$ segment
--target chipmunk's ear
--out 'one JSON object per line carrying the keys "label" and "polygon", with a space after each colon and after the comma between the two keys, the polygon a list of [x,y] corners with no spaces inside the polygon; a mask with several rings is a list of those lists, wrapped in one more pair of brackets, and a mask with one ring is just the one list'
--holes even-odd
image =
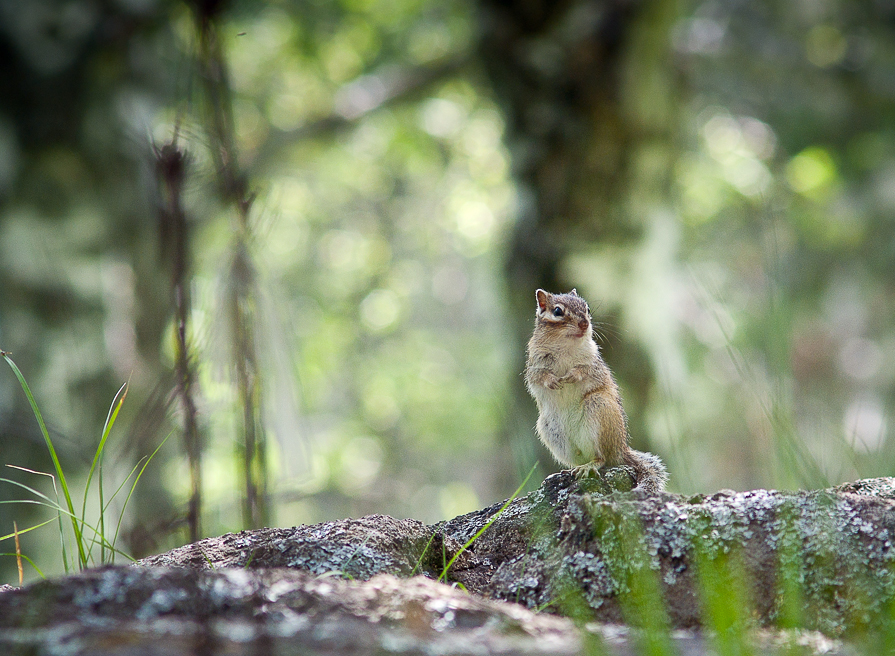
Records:
{"label": "chipmunk's ear", "polygon": [[539,310],[546,310],[548,303],[548,298],[549,294],[541,289],[536,289],[536,297],[538,305]]}
{"label": "chipmunk's ear", "polygon": [[578,296],[577,292],[575,288],[573,288],[570,293],[570,295],[577,296]]}

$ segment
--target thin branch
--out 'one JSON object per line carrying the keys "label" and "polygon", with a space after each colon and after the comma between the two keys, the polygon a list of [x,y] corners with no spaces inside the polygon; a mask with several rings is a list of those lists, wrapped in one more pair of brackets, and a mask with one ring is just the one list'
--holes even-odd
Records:
{"label": "thin branch", "polygon": [[180,401],[183,413],[183,439],[189,463],[191,491],[187,521],[189,526],[190,539],[193,543],[201,537],[201,493],[202,477],[201,466],[202,440],[198,420],[198,412],[195,400],[195,377],[188,336],[191,312],[189,232],[187,219],[182,197],[188,160],[187,153],[179,147],[176,134],[171,142],[156,150],[156,171],[163,202],[159,210],[160,239],[171,266],[171,292],[175,318],[176,355],[175,368],[175,392]]}
{"label": "thin branch", "polygon": [[231,90],[226,60],[214,17],[219,6],[215,5],[205,13],[198,11],[196,16],[199,39],[199,65],[206,101],[206,127],[209,133],[212,155],[224,198],[234,206],[237,218],[231,263],[228,309],[233,330],[232,350],[238,393],[243,415],[241,450],[240,457],[243,462],[245,490],[243,523],[247,528],[266,525],[268,517],[266,441],[262,418],[262,394],[255,333],[256,276],[250,253],[252,227],[249,220],[254,197],[249,191],[246,175],[240,169],[236,144]]}

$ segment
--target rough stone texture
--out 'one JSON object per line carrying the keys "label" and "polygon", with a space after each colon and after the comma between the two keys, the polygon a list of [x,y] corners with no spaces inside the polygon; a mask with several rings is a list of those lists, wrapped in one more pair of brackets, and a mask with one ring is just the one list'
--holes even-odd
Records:
{"label": "rough stone texture", "polygon": [[[705,654],[713,649],[698,625],[713,622],[701,599],[727,604],[735,623],[716,628],[750,633],[755,642],[754,653],[860,653],[815,633],[786,634],[754,631],[755,624],[797,626],[848,638],[872,631],[895,610],[895,479],[870,479],[815,492],[722,491],[706,497],[617,491],[630,488],[630,477],[621,467],[600,478],[577,481],[565,472],[548,477],[536,492],[429,527],[415,520],[373,516],[284,529],[263,529],[211,538],[140,561],[137,566],[109,568],[11,590],[0,589],[0,644],[12,654],[394,654],[577,654],[583,641],[598,641],[609,654],[636,654],[645,636],[667,634],[667,626],[677,627],[669,642],[679,654]],[[447,582],[463,586],[468,592],[436,582],[448,563]]]}
{"label": "rough stone texture", "polygon": [[533,614],[519,606],[485,600],[422,577],[405,580],[382,574],[366,582],[353,582],[292,569],[256,569],[194,570],[190,569],[111,567],[0,594],[0,644],[9,653],[120,655],[143,654],[261,654],[274,656],[281,654],[470,654],[569,655],[579,653],[581,642],[579,632],[564,618]]}
{"label": "rough stone texture", "polygon": [[[604,494],[599,481],[574,482],[565,471],[547,478],[539,490],[513,501],[471,548],[476,557],[468,569],[457,568],[452,577],[486,596],[514,601],[532,608],[550,608],[566,614],[582,613],[582,597],[592,617],[605,623],[636,620],[624,603],[641,593],[645,572],[659,585],[671,624],[680,627],[698,626],[704,617],[699,593],[713,583],[709,576],[721,567],[723,575],[742,575],[751,591],[754,617],[769,625],[785,616],[787,622],[837,635],[848,629],[862,629],[888,615],[895,591],[895,479],[870,479],[821,491],[792,493],[763,490],[738,493],[725,490],[710,496],[648,495],[638,492]],[[450,520],[435,528],[461,541],[472,534],[499,510],[498,506]],[[699,563],[707,574],[700,578]]]}
{"label": "rough stone texture", "polygon": [[449,560],[492,519],[492,525],[453,563],[447,579],[483,596],[520,603],[526,607],[603,622],[638,622],[627,603],[654,580],[663,598],[671,625],[682,628],[698,626],[702,621],[701,591],[712,579],[700,577],[697,563],[712,564],[705,570],[726,576],[743,575],[751,592],[754,617],[769,626],[781,620],[834,635],[875,624],[895,596],[895,479],[869,479],[815,492],[721,491],[707,497],[613,491],[630,488],[630,479],[622,467],[604,477],[575,481],[567,471],[549,476],[537,491],[511,501],[501,513],[502,503],[429,527],[417,521],[374,516],[287,529],[266,529],[209,539],[145,560],[139,564],[215,568],[232,566],[301,568],[317,574],[337,572],[363,581],[383,572],[404,578],[415,573],[437,578]]}
{"label": "rough stone texture", "polygon": [[[315,574],[338,573],[347,577],[366,580],[382,572],[405,578],[416,574],[433,574],[441,561],[440,540],[438,550],[434,549],[433,530],[419,521],[410,519],[399,520],[383,515],[373,515],[355,519],[347,519],[288,529],[270,528],[241,532],[203,540],[139,561],[140,565],[203,568],[246,567],[259,568],[291,567],[309,571]],[[445,548],[454,553],[463,546],[448,538]]]}
{"label": "rough stone texture", "polygon": [[[453,655],[560,656],[587,653],[626,656],[643,653],[644,633],[626,626],[589,624],[581,630],[566,618],[533,613],[515,604],[486,600],[423,577],[404,579],[379,574],[368,581],[352,581],[290,569],[207,569],[104,567],[62,579],[41,582],[25,588],[0,591],[0,646],[7,656],[201,656],[210,655],[269,656]],[[753,638],[754,654],[857,656],[847,645],[812,632],[756,632]],[[694,631],[674,631],[668,639],[669,649],[680,656],[713,655],[712,640]]]}

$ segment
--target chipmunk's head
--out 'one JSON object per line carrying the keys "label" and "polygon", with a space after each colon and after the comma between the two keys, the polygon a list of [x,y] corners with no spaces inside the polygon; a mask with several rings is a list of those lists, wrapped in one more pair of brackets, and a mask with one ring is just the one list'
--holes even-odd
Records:
{"label": "chipmunk's head", "polygon": [[574,338],[589,338],[592,332],[591,317],[588,305],[585,300],[578,295],[575,289],[568,293],[562,294],[553,294],[538,288],[536,292],[537,305],[536,316],[537,325],[549,330]]}

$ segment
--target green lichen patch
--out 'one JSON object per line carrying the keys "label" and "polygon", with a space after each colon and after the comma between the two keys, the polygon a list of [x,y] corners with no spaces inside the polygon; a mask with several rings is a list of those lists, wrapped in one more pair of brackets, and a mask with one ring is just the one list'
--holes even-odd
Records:
{"label": "green lichen patch", "polygon": [[[564,490],[542,490],[529,500],[540,507],[555,499],[549,522],[542,521],[522,551],[497,566],[488,588],[491,595],[552,611],[585,604],[594,618],[605,621],[631,620],[644,595],[677,626],[722,624],[729,627],[750,624],[800,626],[834,635],[869,630],[888,618],[895,596],[895,503],[890,498],[893,488],[890,478],[854,483],[844,489],[794,493],[764,490],[694,497],[592,492],[568,481]],[[736,609],[727,603],[736,598]],[[492,529],[501,531],[499,520]]]}

